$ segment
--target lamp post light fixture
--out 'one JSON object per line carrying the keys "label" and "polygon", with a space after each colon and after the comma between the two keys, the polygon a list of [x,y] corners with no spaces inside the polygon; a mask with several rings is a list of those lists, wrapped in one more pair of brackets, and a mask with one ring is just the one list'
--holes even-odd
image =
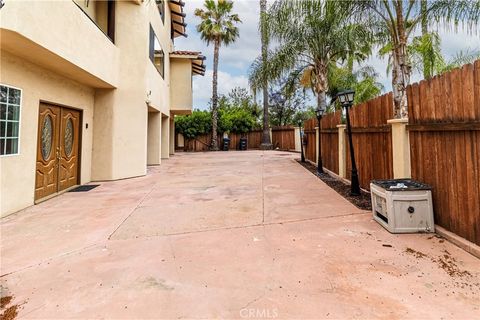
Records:
{"label": "lamp post light fixture", "polygon": [[302,121],[300,121],[299,120],[298,125],[300,132],[300,138],[301,156],[301,162],[303,163],[305,162],[305,158],[303,144],[303,138],[304,132],[302,130]]}
{"label": "lamp post light fixture", "polygon": [[352,90],[348,90],[337,93],[337,97],[342,106],[345,110],[346,113],[347,127],[349,141],[351,164],[351,196],[360,196],[360,188],[358,175],[355,158],[354,149],[352,141],[352,134],[349,114],[349,110],[353,105],[354,97],[356,92]]}
{"label": "lamp post light fixture", "polygon": [[315,112],[316,112],[317,119],[318,123],[318,155],[317,172],[318,174],[322,174],[324,173],[322,160],[321,145],[321,120],[326,111],[326,106],[321,106],[319,105]]}

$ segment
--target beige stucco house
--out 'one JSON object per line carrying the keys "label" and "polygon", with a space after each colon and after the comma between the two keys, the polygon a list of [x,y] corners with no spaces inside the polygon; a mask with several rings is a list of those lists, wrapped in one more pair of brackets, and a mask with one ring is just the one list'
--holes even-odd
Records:
{"label": "beige stucco house", "polygon": [[174,51],[174,38],[185,35],[185,16],[182,1],[146,0],[101,1],[93,0],[34,1],[6,0],[0,11],[0,46],[1,52],[0,99],[0,214],[4,216],[87,182],[121,179],[145,175],[147,165],[158,165],[174,152],[174,130],[173,119],[176,114],[189,114],[192,108],[192,75],[205,73],[203,58],[199,52]]}

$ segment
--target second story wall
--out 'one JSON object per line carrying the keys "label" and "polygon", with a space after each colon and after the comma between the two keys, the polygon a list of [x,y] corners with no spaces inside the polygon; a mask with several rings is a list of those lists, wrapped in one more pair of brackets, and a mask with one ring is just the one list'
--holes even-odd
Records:
{"label": "second story wall", "polygon": [[2,49],[66,76],[73,79],[95,87],[116,87],[118,80],[118,50],[112,42],[89,18],[73,1],[7,1],[0,12],[0,24],[2,35]]}
{"label": "second story wall", "polygon": [[171,110],[178,114],[183,113],[187,113],[192,110],[193,97],[192,92],[192,63],[190,59],[175,58],[171,62],[171,88],[170,92],[171,100]]}

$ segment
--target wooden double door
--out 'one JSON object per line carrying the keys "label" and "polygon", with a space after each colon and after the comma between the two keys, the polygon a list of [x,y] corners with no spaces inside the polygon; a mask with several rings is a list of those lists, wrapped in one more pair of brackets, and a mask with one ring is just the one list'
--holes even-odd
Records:
{"label": "wooden double door", "polygon": [[75,110],[45,103],[41,103],[39,112],[38,133],[36,171],[35,194],[35,200],[41,199],[61,191],[78,184],[80,134],[80,112]]}

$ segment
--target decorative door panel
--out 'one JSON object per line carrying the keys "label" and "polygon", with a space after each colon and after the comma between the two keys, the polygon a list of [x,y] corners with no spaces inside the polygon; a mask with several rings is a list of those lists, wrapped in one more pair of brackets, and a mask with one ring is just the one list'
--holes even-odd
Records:
{"label": "decorative door panel", "polygon": [[78,157],[79,133],[80,113],[77,111],[63,108],[61,111],[60,140],[59,177],[59,191],[66,189],[77,184],[78,178]]}
{"label": "decorative door panel", "polygon": [[36,169],[35,200],[41,199],[77,184],[78,180],[79,144],[80,112],[73,110],[43,103],[41,103],[39,113],[37,157]]}
{"label": "decorative door panel", "polygon": [[60,122],[60,116],[61,112],[59,107],[43,104],[41,103],[39,113],[38,137],[36,170],[35,199],[40,199],[56,192],[57,192],[58,182],[58,157],[59,153],[58,138]]}

